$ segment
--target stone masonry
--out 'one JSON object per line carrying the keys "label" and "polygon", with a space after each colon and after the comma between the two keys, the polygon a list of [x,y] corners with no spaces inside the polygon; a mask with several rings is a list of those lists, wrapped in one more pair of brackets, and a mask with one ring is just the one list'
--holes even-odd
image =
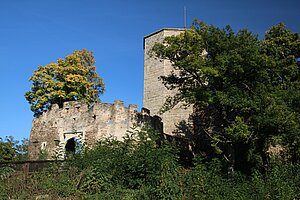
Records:
{"label": "stone masonry", "polygon": [[52,106],[51,110],[45,112],[40,116],[34,119],[32,124],[32,128],[30,136],[29,154],[31,159],[37,159],[40,152],[44,150],[47,152],[46,158],[50,159],[56,157],[60,159],[64,159],[68,147],[74,147],[74,139],[78,140],[82,143],[88,146],[93,146],[98,140],[111,137],[122,141],[122,138],[131,127],[141,127],[148,124],[159,130],[160,128],[160,118],[149,116],[149,111],[143,108],[141,112],[137,112],[137,106],[132,104],[125,108],[122,101],[115,101],[114,104],[102,103],[96,103],[88,108],[87,104],[76,102],[68,102],[64,103],[63,108],[59,108],[56,104]]}
{"label": "stone masonry", "polygon": [[155,43],[162,43],[165,37],[176,35],[184,32],[184,29],[175,29],[165,28],[144,37],[144,93],[143,106],[151,111],[151,115],[157,115],[161,117],[163,124],[163,132],[170,135],[179,134],[179,136],[182,132],[182,129],[186,129],[181,126],[189,126],[190,124],[189,117],[192,112],[192,106],[186,107],[181,103],[177,105],[172,109],[164,113],[160,113],[160,110],[164,104],[167,97],[172,96],[177,92],[173,90],[168,90],[162,83],[159,77],[168,75],[174,69],[170,61],[165,59],[159,59],[151,55],[151,49]]}

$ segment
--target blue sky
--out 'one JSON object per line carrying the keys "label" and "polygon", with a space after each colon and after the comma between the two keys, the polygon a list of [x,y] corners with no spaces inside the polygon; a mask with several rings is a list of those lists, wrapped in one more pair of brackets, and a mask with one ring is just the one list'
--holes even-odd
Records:
{"label": "blue sky", "polygon": [[18,139],[29,137],[33,115],[24,97],[25,92],[30,90],[31,84],[28,79],[39,65],[45,65],[65,56],[75,50],[85,48],[93,52],[96,59],[97,72],[103,78],[106,85],[106,92],[101,98],[103,102],[112,102],[116,99],[125,101],[125,105],[132,103],[137,104],[141,109],[143,94],[143,37],[162,28],[178,28],[183,27],[183,8],[186,4],[187,12],[187,25],[190,26],[192,20],[196,18],[219,27],[223,27],[229,24],[236,30],[246,28],[262,37],[266,30],[281,21],[285,23],[289,29],[295,32],[300,32],[300,0],[254,0],[250,1],[232,0],[211,0],[207,1],[195,0],[131,0],[123,1],[111,0],[107,1],[97,0],[0,0],[0,72],[1,76],[0,83],[0,137],[11,135]]}

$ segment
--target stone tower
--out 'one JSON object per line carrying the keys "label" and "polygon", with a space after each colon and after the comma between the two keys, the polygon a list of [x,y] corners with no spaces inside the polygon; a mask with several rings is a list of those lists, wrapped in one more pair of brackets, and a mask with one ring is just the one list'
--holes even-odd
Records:
{"label": "stone tower", "polygon": [[144,91],[143,106],[150,110],[152,116],[156,115],[162,118],[163,125],[163,129],[164,133],[170,135],[179,134],[182,132],[183,126],[189,125],[189,116],[192,112],[192,107],[185,107],[180,103],[171,110],[161,114],[160,110],[164,104],[167,97],[175,95],[175,91],[171,91],[166,88],[159,79],[160,76],[165,76],[169,74],[173,69],[173,68],[169,60],[159,59],[152,56],[148,53],[152,50],[151,49],[155,43],[162,43],[165,37],[174,35],[178,35],[184,32],[184,29],[165,28],[144,37]]}

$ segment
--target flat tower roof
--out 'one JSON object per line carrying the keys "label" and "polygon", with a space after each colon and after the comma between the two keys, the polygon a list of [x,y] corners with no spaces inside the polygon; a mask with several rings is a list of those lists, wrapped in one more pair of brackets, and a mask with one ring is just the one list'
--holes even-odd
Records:
{"label": "flat tower roof", "polygon": [[144,37],[144,39],[145,39],[160,32],[165,30],[176,31],[183,31],[187,29],[184,28],[163,28],[159,30],[149,34]]}
{"label": "flat tower roof", "polygon": [[159,30],[149,34],[145,36],[144,35],[143,42],[143,48],[145,48],[145,39],[152,36],[153,35],[154,35],[165,30],[174,31],[183,31],[187,29],[185,28],[163,28]]}

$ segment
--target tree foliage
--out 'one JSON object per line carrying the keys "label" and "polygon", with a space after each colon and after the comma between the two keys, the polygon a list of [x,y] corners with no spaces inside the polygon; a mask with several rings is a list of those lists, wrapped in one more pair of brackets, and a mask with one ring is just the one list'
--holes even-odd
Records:
{"label": "tree foliage", "polygon": [[8,137],[2,138],[0,136],[0,161],[5,161],[22,160],[26,160],[28,155],[28,139],[25,139],[21,140],[21,144],[18,140],[13,139],[15,138],[11,136],[6,136]]}
{"label": "tree foliage", "polygon": [[300,76],[299,69],[300,46],[299,35],[288,30],[282,22],[268,30],[263,40],[259,40],[257,36],[245,29],[235,32],[228,26],[221,28],[195,21],[192,28],[177,36],[166,37],[163,44],[157,44],[152,48],[158,57],[170,60],[175,69],[170,75],[161,77],[162,82],[169,89],[176,89],[177,94],[167,100],[165,108],[170,110],[178,101],[183,101],[189,104],[194,104],[197,111],[194,115],[197,122],[197,136],[208,142],[210,147],[218,155],[222,155],[232,168],[238,157],[243,160],[242,165],[246,162],[256,164],[260,162],[267,164],[269,146],[278,145],[284,146],[289,158],[298,159],[300,155],[300,144],[299,91]]}
{"label": "tree foliage", "polygon": [[16,154],[16,149],[14,147],[14,142],[10,139],[12,138],[7,137],[4,141],[1,137],[0,140],[0,161],[6,161],[13,160]]}
{"label": "tree foliage", "polygon": [[39,66],[37,70],[33,74],[29,80],[32,81],[33,85],[30,91],[26,92],[25,97],[27,101],[31,104],[31,110],[37,115],[50,108],[52,104],[57,104],[62,108],[63,103],[67,101],[81,100],[89,103],[99,101],[99,95],[104,92],[104,84],[102,80],[96,72],[95,61],[93,54],[85,49],[74,51],[73,54],[68,55],[63,59],[58,59],[57,62],[43,66]]}

